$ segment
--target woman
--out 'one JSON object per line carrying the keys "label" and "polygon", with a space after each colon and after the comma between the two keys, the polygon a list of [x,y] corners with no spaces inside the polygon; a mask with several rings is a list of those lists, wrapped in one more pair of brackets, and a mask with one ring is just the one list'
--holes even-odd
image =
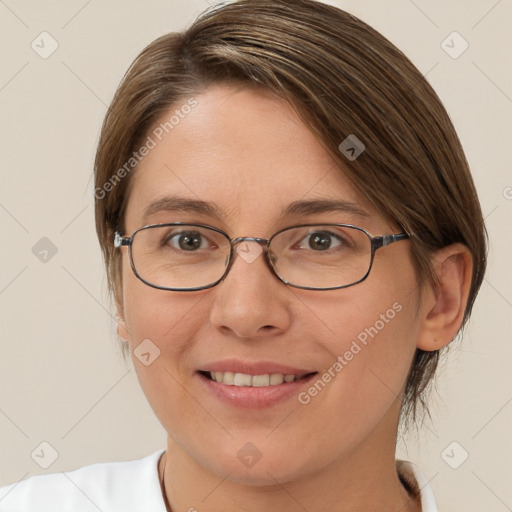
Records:
{"label": "woman", "polygon": [[309,0],[241,0],[204,13],[186,32],[169,34],[153,42],[138,56],[121,83],[104,121],[95,164],[96,226],[119,319],[118,332],[132,358],[142,389],[169,437],[166,449],[134,462],[92,465],[70,473],[36,477],[2,490],[4,510],[209,510],[392,510],[432,512],[438,509],[427,480],[412,463],[395,460],[395,443],[400,420],[405,426],[418,416],[443,347],[447,346],[468,319],[485,270],[486,252],[485,231],[479,203],[460,142],[436,94],[405,56],[372,28],[342,10]]}

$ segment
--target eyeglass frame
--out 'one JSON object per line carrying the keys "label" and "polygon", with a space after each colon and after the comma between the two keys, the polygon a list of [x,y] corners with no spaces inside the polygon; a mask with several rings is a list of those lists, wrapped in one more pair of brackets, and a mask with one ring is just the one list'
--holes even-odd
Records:
{"label": "eyeglass frame", "polygon": [[[273,275],[286,285],[301,289],[317,291],[324,291],[347,288],[360,283],[368,277],[372,268],[376,250],[398,241],[410,239],[410,235],[406,232],[373,236],[365,229],[351,224],[337,223],[317,223],[294,225],[283,228],[274,233],[269,239],[254,237],[237,237],[232,239],[227,233],[220,229],[206,224],[177,222],[171,223],[151,224],[138,228],[128,237],[122,235],[116,230],[114,236],[114,249],[120,249],[124,246],[128,247],[131,268],[137,278],[150,287],[168,291],[197,291],[215,287],[226,278],[234,263],[236,256],[235,246],[244,241],[250,241],[258,243],[264,250],[266,263]],[[268,250],[273,239],[282,232],[295,228],[310,227],[315,226],[332,226],[352,228],[364,233],[369,239],[371,244],[370,262],[366,274],[356,282],[340,286],[325,288],[318,288],[296,285],[285,280],[278,274],[271,261]],[[173,288],[155,285],[144,279],[137,271],[133,258],[132,246],[135,235],[139,232],[147,229],[170,226],[190,226],[210,229],[224,236],[230,242],[230,250],[228,263],[222,276],[215,282],[202,287],[184,288]]]}

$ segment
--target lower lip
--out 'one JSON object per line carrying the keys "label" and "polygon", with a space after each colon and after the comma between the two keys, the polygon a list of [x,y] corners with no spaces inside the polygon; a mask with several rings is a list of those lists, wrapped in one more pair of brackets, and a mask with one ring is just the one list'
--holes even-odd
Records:
{"label": "lower lip", "polygon": [[205,387],[207,391],[230,405],[243,408],[255,409],[269,407],[289,399],[293,396],[297,396],[301,390],[317,375],[315,373],[309,376],[293,382],[278,385],[257,387],[226,385],[210,379],[198,372],[199,379]]}

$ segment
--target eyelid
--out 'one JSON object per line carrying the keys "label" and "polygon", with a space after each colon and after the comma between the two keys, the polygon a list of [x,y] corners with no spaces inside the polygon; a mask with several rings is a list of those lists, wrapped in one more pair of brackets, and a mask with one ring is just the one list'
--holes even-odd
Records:
{"label": "eyelid", "polygon": [[[307,234],[315,232],[315,227],[323,227],[322,231],[330,232],[336,236],[351,238],[343,229],[343,225],[362,230],[371,236],[371,234],[364,228],[353,223],[349,222],[345,218],[345,222],[334,222],[330,221],[326,222],[303,222],[297,221],[293,223],[285,223],[282,228],[275,225],[271,234],[267,236],[264,234],[258,237],[272,240],[278,234],[294,228],[301,228],[308,231],[304,232]],[[184,221],[183,220],[172,222],[155,222],[141,227],[136,231],[140,231],[153,226],[166,226],[170,229],[169,233],[178,233],[184,230],[188,230],[192,231],[206,228],[210,228],[216,233],[220,232],[224,234],[231,240],[241,237],[252,236],[241,234],[236,236],[232,236],[229,231],[212,223],[201,221]]]}
{"label": "eyelid", "polygon": [[223,221],[215,218],[199,215],[192,212],[188,213],[177,212],[177,213],[166,210],[161,210],[152,214],[148,218],[144,218],[140,228],[155,225],[170,225],[177,224],[177,227],[184,224],[187,225],[201,225],[211,227],[215,229],[219,229],[224,232],[228,233],[231,229]]}
{"label": "eyelid", "polygon": [[[186,225],[181,225],[169,226],[169,230],[165,236],[169,240],[173,240],[177,236],[188,233],[197,234],[204,240],[201,240],[209,245],[221,245],[228,244],[228,240],[220,233],[217,230],[221,229],[214,226],[205,224],[201,226],[184,224]],[[214,230],[204,231],[209,227],[214,228]]]}
{"label": "eyelid", "polygon": [[[331,226],[325,226],[326,229],[316,230],[312,227],[306,228],[309,230],[304,234],[303,239],[313,234],[318,233],[326,233],[339,240],[344,243],[352,243],[351,237],[347,233],[343,232],[341,227]],[[322,227],[321,223],[319,226]]]}

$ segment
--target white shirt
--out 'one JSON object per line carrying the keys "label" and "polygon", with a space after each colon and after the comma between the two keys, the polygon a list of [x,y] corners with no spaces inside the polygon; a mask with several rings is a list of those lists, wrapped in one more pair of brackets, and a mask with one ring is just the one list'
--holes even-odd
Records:
{"label": "white shirt", "polygon": [[[0,512],[166,512],[161,490],[158,471],[158,461],[165,450],[161,450],[141,459],[124,462],[97,463],[72,471],[37,476],[0,488]],[[400,472],[417,483],[421,493],[422,512],[438,512],[432,490],[426,478],[415,465],[405,461],[399,461]]]}

